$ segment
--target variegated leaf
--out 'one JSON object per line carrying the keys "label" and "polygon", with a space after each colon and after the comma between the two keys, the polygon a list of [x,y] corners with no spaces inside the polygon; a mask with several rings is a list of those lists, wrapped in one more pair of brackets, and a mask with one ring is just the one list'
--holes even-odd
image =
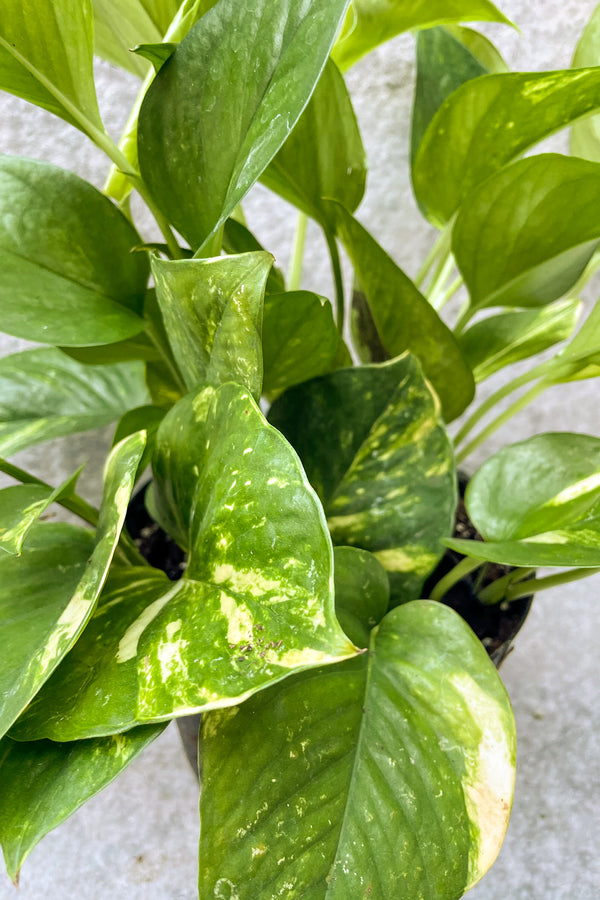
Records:
{"label": "variegated leaf", "polygon": [[441,538],[451,534],[456,498],[452,448],[441,421],[439,403],[423,376],[417,359],[407,353],[388,363],[339,370],[289,390],[274,403],[268,417],[298,451],[309,478],[323,502],[334,543],[361,547],[374,553],[390,575],[393,599],[398,603],[418,597],[422,583],[442,554]]}
{"label": "variegated leaf", "polygon": [[247,387],[256,398],[260,397],[262,385],[262,361],[261,338],[263,302],[266,282],[274,258],[264,251],[210,259],[196,259],[165,261],[155,257],[152,262],[157,298],[171,346],[188,389],[192,390],[207,382],[215,385],[234,380]]}
{"label": "variegated leaf", "polygon": [[529,567],[542,566],[600,567],[600,439],[582,434],[551,433],[538,435],[525,441],[504,448],[484,464],[473,477],[468,486],[465,499],[469,516],[486,541],[451,540],[444,542],[463,554],[504,564]]}
{"label": "variegated leaf", "polygon": [[0,606],[4,623],[3,652],[0,658],[0,735],[4,734],[72,647],[92,614],[118,542],[139,461],[144,447],[144,433],[138,433],[120,443],[108,458],[99,524],[95,538],[89,532],[67,525],[40,524],[33,527],[20,557],[0,556]]}
{"label": "variegated leaf", "polygon": [[9,456],[23,449],[48,440],[102,427],[115,421],[131,408],[147,403],[147,391],[144,383],[143,366],[139,363],[119,363],[111,365],[89,366],[70,359],[55,348],[40,348],[6,356],[0,359],[0,455]]}
{"label": "variegated leaf", "polygon": [[381,622],[388,609],[390,592],[389,581],[386,571],[373,554],[359,548],[341,546],[334,548],[334,574],[336,614],[345,632],[357,646],[368,647],[370,631]]}
{"label": "variegated leaf", "polygon": [[147,746],[162,732],[164,726],[149,726],[136,729],[124,735],[119,734],[100,739],[61,744],[49,741],[17,742],[5,737],[0,744],[0,840],[8,874],[15,882],[25,858],[42,838],[66,819],[88,800],[109,784]]}
{"label": "variegated leaf", "polygon": [[297,676],[259,694],[240,707],[208,713],[201,728],[203,783],[201,798],[200,900],[223,896],[267,900],[279,897],[309,897],[313,900],[458,898],[483,876],[498,854],[508,821],[514,784],[515,760],[515,727],[509,700],[495,669],[477,638],[455,612],[440,604],[420,600],[391,611],[372,635],[370,652],[346,663]]}
{"label": "variegated leaf", "polygon": [[0,554],[18,555],[21,551],[23,543],[28,532],[33,525],[50,505],[61,497],[73,491],[81,470],[78,471],[55,490],[42,485],[17,485],[6,488],[0,491]]}
{"label": "variegated leaf", "polygon": [[334,369],[340,341],[330,302],[316,294],[306,291],[268,294],[265,298],[263,332],[264,392],[268,393],[279,391]]}
{"label": "variegated leaf", "polygon": [[155,461],[154,504],[161,521],[190,553],[183,579],[174,584],[156,569],[115,571],[93,619],[71,653],[22,718],[15,733],[20,738],[47,737],[64,741],[111,733],[141,724],[237,703],[295,671],[353,656],[356,650],[341,630],[334,615],[332,549],[322,509],[291,447],[267,424],[248,392],[232,382],[217,388],[208,386],[178,402],[159,428]]}

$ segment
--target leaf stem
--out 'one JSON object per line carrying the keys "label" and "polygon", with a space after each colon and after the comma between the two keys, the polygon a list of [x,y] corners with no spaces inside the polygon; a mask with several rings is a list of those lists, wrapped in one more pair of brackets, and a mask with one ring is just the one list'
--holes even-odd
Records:
{"label": "leaf stem", "polygon": [[296,291],[300,289],[306,239],[308,220],[306,213],[300,212],[298,216],[294,239],[293,249],[291,263],[288,278],[288,291]]}
{"label": "leaf stem", "polygon": [[430,600],[440,601],[451,588],[469,574],[484,564],[484,561],[469,557],[465,557],[448,573],[439,581],[430,593]]}
{"label": "leaf stem", "polygon": [[456,462],[460,463],[486,440],[499,428],[508,421],[516,414],[521,411],[547,388],[552,384],[542,379],[498,416],[459,452],[456,455]]}
{"label": "leaf stem", "polygon": [[447,237],[445,229],[436,239],[425,259],[414,280],[415,287],[421,288],[437,257],[446,249]]}
{"label": "leaf stem", "polygon": [[478,600],[485,605],[495,605],[506,599],[506,589],[517,583],[522,581],[530,575],[537,571],[535,567],[529,568],[517,568],[500,578],[494,581],[479,591],[476,591]]}
{"label": "leaf stem", "polygon": [[518,583],[513,586],[508,588],[503,599],[507,602],[510,602],[535,593],[577,581],[588,577],[594,574],[600,573],[600,567],[591,567],[587,568],[579,567],[575,569],[570,569],[553,575],[538,579],[533,579]]}
{"label": "leaf stem", "polygon": [[542,363],[529,371],[521,375],[504,385],[487,398],[471,415],[464,423],[454,438],[455,447],[464,441],[467,436],[484,416],[494,408],[501,401],[515,391],[545,374],[548,368],[547,363]]}
{"label": "leaf stem", "polygon": [[430,301],[438,313],[444,307],[464,283],[463,277],[459,275],[442,294],[439,299],[434,303],[431,297]]}
{"label": "leaf stem", "polygon": [[344,329],[345,315],[345,307],[343,281],[339,253],[335,237],[326,229],[324,231],[330,255],[336,295],[336,316],[338,333],[342,335]]}

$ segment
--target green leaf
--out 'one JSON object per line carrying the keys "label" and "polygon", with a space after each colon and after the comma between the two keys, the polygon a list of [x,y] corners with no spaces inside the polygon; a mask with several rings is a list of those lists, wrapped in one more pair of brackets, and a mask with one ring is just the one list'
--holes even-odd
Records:
{"label": "green leaf", "polygon": [[582,566],[593,567],[600,565],[600,439],[580,434],[553,433],[534,436],[528,440],[504,448],[484,464],[472,478],[467,489],[465,501],[470,518],[488,543],[452,540],[445,543],[473,557],[514,565]]}
{"label": "green leaf", "polygon": [[278,391],[325,373],[333,368],[340,341],[330,302],[324,298],[307,291],[296,291],[269,295],[265,297],[263,329],[264,390],[267,394]]}
{"label": "green leaf", "polygon": [[471,194],[462,206],[453,230],[452,249],[469,291],[472,310],[495,306],[540,307],[560,297],[575,284],[597,247],[600,236],[600,164],[554,154],[543,154],[514,163],[491,178]]}
{"label": "green leaf", "polygon": [[[593,161],[600,162],[600,117],[596,115],[576,122],[571,128],[571,151],[572,155],[585,158]],[[577,45],[572,63],[573,69],[596,66],[600,60],[600,4],[594,11]]]}
{"label": "green leaf", "polygon": [[141,316],[148,273],[148,263],[143,254],[132,254],[130,249],[141,241],[135,230],[119,210],[100,192],[74,174],[42,162],[5,156],[0,158],[0,265],[2,272],[0,291],[3,331],[28,340],[67,345],[97,345],[121,340],[141,331],[143,326]]}
{"label": "green leaf", "polygon": [[481,382],[499,370],[518,361],[529,358],[570,337],[574,330],[581,310],[581,304],[576,298],[556,302],[539,309],[505,312],[483,319],[472,326],[459,337],[459,344],[467,362],[472,369],[476,382]]}
{"label": "green leaf", "polygon": [[142,332],[132,338],[110,344],[93,347],[60,347],[60,350],[70,358],[86,365],[110,365],[121,362],[140,360],[146,362],[159,360],[161,355],[145,333]]}
{"label": "green leaf", "polygon": [[455,35],[442,26],[421,31],[416,36],[416,61],[417,71],[411,130],[411,160],[413,164],[427,127],[446,98],[467,81],[488,73],[488,69],[462,42],[459,35]]}
{"label": "green leaf", "polygon": [[381,344],[390,356],[396,356],[408,350],[418,357],[425,373],[439,395],[446,421],[452,421],[467,407],[474,395],[474,384],[472,376],[453,334],[412,282],[362,226],[339,205],[336,208],[339,235],[352,261],[361,287],[368,301]]}
{"label": "green leaf", "polygon": [[230,215],[273,158],[290,133],[308,101],[322,71],[348,0],[308,0],[304,3],[274,4],[266,0],[222,0],[196,23],[155,78],[144,99],[139,118],[138,145],[141,172],[161,210],[195,249],[206,243]]}
{"label": "green leaf", "polygon": [[438,111],[426,132],[413,167],[413,185],[418,202],[427,210],[429,218],[437,224],[443,224],[449,220],[471,190],[537,142],[600,107],[600,67],[573,71],[492,74],[466,83],[449,97]]}
{"label": "green leaf", "polygon": [[377,46],[405,31],[426,28],[453,22],[478,21],[488,21],[512,24],[489,0],[353,0],[342,31],[331,55],[343,72]]}
{"label": "green leaf", "polygon": [[345,632],[357,646],[367,647],[369,643],[369,634],[373,627],[379,624],[388,609],[390,593],[389,579],[385,570],[373,554],[359,548],[349,547],[334,547],[334,573],[336,614]]}
{"label": "green leaf", "polygon": [[66,525],[39,525],[32,528],[21,557],[0,555],[0,606],[4,623],[4,649],[0,662],[0,735],[5,733],[75,643],[93,612],[116,548],[145,440],[143,433],[137,433],[112,450],[107,462],[100,518],[95,538],[86,531]]}
{"label": "green leaf", "polygon": [[123,415],[117,424],[112,443],[113,448],[124,439],[135,432],[143,430],[146,432],[146,444],[138,466],[136,480],[142,475],[151,462],[155,447],[157,430],[166,413],[165,409],[150,405],[144,405],[130,410]]}
{"label": "green leaf", "polygon": [[160,426],[154,463],[153,507],[158,508],[160,521],[190,554],[183,579],[173,584],[159,570],[128,568],[114,571],[95,615],[69,655],[21,719],[15,735],[24,739],[47,737],[64,741],[100,735],[238,702],[295,671],[353,656],[356,650],[341,630],[334,616],[332,549],[321,507],[293,451],[265,420],[246,390],[232,383],[216,388],[209,386],[181,400]]}
{"label": "green leaf", "polygon": [[[260,251],[265,252],[263,247],[252,232],[244,225],[230,216],[225,223],[223,234],[223,247],[226,252],[232,255]],[[281,270],[272,265],[268,276],[266,289],[267,293],[282,293],[286,290],[285,279]]]}
{"label": "green leaf", "polygon": [[352,213],[357,208],[364,194],[367,168],[366,157],[350,96],[342,76],[333,62],[328,61],[309,103],[293,131],[261,177],[262,183],[326,227],[328,207],[321,202],[323,197],[336,200]]}
{"label": "green leaf", "polygon": [[144,404],[148,400],[140,363],[123,363],[99,366],[84,365],[69,358],[55,348],[43,348],[6,356],[0,359],[0,455],[9,456],[25,448],[51,439],[102,427],[118,419],[131,407]]}
{"label": "green leaf", "polygon": [[235,381],[247,387],[255,397],[260,397],[262,382],[262,357],[261,342],[262,310],[266,281],[274,258],[265,251],[225,257],[168,261],[153,257],[152,270],[155,281],[157,298],[170,344],[187,388],[191,390],[205,383],[217,385],[229,381]]}
{"label": "green leaf", "polygon": [[157,73],[169,58],[177,47],[177,43],[169,43],[161,42],[159,43],[150,43],[140,44],[134,48],[135,54],[144,58],[150,62]]}
{"label": "green leaf", "polygon": [[394,602],[417,598],[423,582],[442,554],[440,538],[451,534],[456,500],[452,449],[440,418],[438,401],[425,380],[417,360],[408,353],[389,363],[342,369],[286,391],[272,406],[268,417],[298,451],[310,481],[323,503],[334,544],[361,547],[374,553],[389,573]]}
{"label": "green leaf", "polygon": [[494,44],[478,31],[467,27],[452,25],[446,25],[445,30],[463,44],[470,52],[486,69],[490,73],[500,73],[509,71],[508,65]]}
{"label": "green leaf", "polygon": [[0,28],[0,89],[7,91],[49,111],[86,132],[95,130],[104,131],[97,104],[93,75],[93,28],[91,0],[55,0],[51,3],[40,3],[35,0],[3,0]]}
{"label": "green leaf", "polygon": [[141,77],[146,75],[149,67],[146,62],[130,51],[137,45],[157,43],[161,41],[180,6],[180,0],[93,0],[95,51],[101,57]]}
{"label": "green leaf", "polygon": [[372,635],[371,652],[347,663],[295,677],[255,696],[241,707],[210,713],[203,720],[200,739],[203,764],[199,894],[202,900],[224,895],[245,900],[283,896],[328,900],[411,898],[458,898],[484,875],[495,859],[506,830],[514,785],[515,729],[509,698],[482,646],[462,619],[447,606],[420,600],[392,611]]}
{"label": "green leaf", "polygon": [[20,555],[25,537],[33,525],[51,504],[60,498],[73,492],[81,471],[80,469],[54,490],[40,485],[16,485],[0,490],[0,554]]}
{"label": "green leaf", "polygon": [[0,838],[8,875],[16,882],[23,861],[43,837],[64,821],[87,801],[114,780],[163,730],[163,725],[138,728],[124,735],[116,735],[94,740],[59,744],[48,741],[21,743],[5,738],[0,745]]}

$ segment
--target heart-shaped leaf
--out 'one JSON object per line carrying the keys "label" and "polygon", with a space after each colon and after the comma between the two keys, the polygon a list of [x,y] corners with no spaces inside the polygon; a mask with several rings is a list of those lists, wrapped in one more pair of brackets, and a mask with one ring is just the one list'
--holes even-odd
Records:
{"label": "heart-shaped leaf", "polygon": [[322,203],[323,198],[336,200],[352,213],[358,207],[365,190],[367,164],[363,144],[350,97],[343,78],[334,63],[329,60],[305,110],[291,134],[261,177],[260,181],[327,228],[328,206]]}
{"label": "heart-shaped leaf", "polygon": [[236,703],[294,671],[353,656],[357,651],[341,631],[333,611],[332,549],[323,513],[295,454],[281,436],[267,424],[247,391],[232,383],[216,388],[208,386],[178,402],[159,428],[155,461],[154,505],[160,512],[159,520],[190,553],[183,579],[174,584],[158,570],[132,568],[115,570],[94,617],[69,655],[20,720],[14,734],[21,739],[47,737],[64,741],[99,736],[146,723]]}
{"label": "heart-shaped leaf", "polygon": [[459,343],[466,360],[472,369],[476,382],[480,382],[506,366],[530,357],[570,337],[576,325],[582,305],[575,298],[550,304],[539,309],[505,312],[485,318],[472,326],[459,337]]}
{"label": "heart-shaped leaf", "polygon": [[260,397],[262,385],[262,360],[261,337],[263,303],[266,281],[274,258],[265,251],[211,259],[197,259],[165,261],[155,257],[151,264],[156,286],[156,294],[170,344],[187,387],[190,391],[205,383],[217,385],[229,381],[235,381],[247,387],[256,398]]}
{"label": "heart-shaped leaf", "polygon": [[471,372],[464,359],[453,334],[413,283],[360,224],[338,204],[336,208],[338,232],[353,263],[362,290],[368,302],[380,343],[390,356],[396,356],[407,350],[417,356],[427,377],[439,395],[446,421],[451,421],[463,411],[474,397],[474,384]]}
{"label": "heart-shaped leaf", "polygon": [[397,0],[353,0],[342,31],[333,51],[333,57],[343,72],[377,46],[403,32],[423,28],[428,28],[446,23],[473,21],[491,21],[512,24],[489,0]]}
{"label": "heart-shaped leaf", "polygon": [[138,464],[143,451],[145,439],[143,433],[137,433],[119,444],[108,457],[105,477],[104,494],[96,536],[73,526],[57,524],[37,525],[32,528],[20,557],[0,555],[0,605],[4,622],[3,653],[0,659],[0,735],[4,734],[72,647],[92,614],[104,582],[119,539]]}
{"label": "heart-shaped leaf", "polygon": [[452,449],[440,417],[438,403],[413,356],[406,354],[388,363],[339,370],[286,391],[272,406],[268,417],[299,452],[309,479],[323,502],[334,544],[357,546],[373,552],[388,572],[395,602],[417,598],[423,582],[441,555],[440,537],[451,534],[456,500]]}
{"label": "heart-shaped leaf", "polygon": [[441,225],[449,220],[471,190],[540,140],[600,107],[600,67],[575,71],[493,74],[468,82],[452,94],[438,110],[423,139],[413,167],[413,185],[417,199],[433,221]]}
{"label": "heart-shaped leaf", "polygon": [[144,404],[148,399],[140,363],[120,363],[112,365],[89,366],[76,362],[54,348],[44,348],[10,355],[0,359],[0,455],[9,456],[25,448],[47,440],[105,426],[119,418],[131,407]]}
{"label": "heart-shaped leaf", "polygon": [[30,529],[51,504],[62,497],[71,494],[74,490],[81,470],[79,470],[54,490],[47,486],[31,484],[27,485],[16,485],[0,490],[0,554],[19,555],[22,549],[23,543]]}
{"label": "heart-shaped leaf", "polygon": [[165,726],[148,726],[135,729],[127,733],[94,740],[58,744],[50,741],[17,742],[5,737],[0,745],[0,838],[8,875],[16,882],[24,860],[41,839],[116,778],[163,730]]}
{"label": "heart-shaped leaf", "polygon": [[93,74],[93,17],[91,0],[55,0],[51,3],[39,3],[33,0],[3,0],[0,24],[0,89],[10,92],[57,115],[86,132],[104,131],[97,104]]}
{"label": "heart-shaped leaf", "polygon": [[511,565],[528,566],[600,566],[600,439],[580,434],[554,433],[535,436],[526,441],[506,447],[485,463],[472,478],[467,489],[465,500],[470,518],[487,542],[453,540],[444,542],[461,552],[474,557]]}
{"label": "heart-shaped leaf", "polygon": [[202,786],[199,895],[204,900],[223,894],[245,900],[255,897],[304,896],[319,900],[459,897],[486,873],[498,853],[508,821],[514,783],[515,731],[510,703],[498,675],[479,641],[455,612],[440,604],[420,600],[391,611],[372,635],[370,652],[350,662],[294,677],[259,694],[240,707],[207,714],[201,727]]}
{"label": "heart-shaped leaf", "polygon": [[[572,155],[600,162],[600,117],[596,115],[576,122],[571,128],[571,151]],[[600,60],[600,4],[594,11],[577,45],[572,64],[574,69],[596,66]]]}
{"label": "heart-shaped leaf", "polygon": [[143,329],[142,311],[148,273],[148,263],[144,254],[130,252],[140,239],[135,230],[119,210],[101,193],[76,175],[46,163],[6,156],[0,158],[0,246],[2,330],[15,336],[35,341],[76,346],[104,344],[130,337]]}
{"label": "heart-shaped leaf", "polygon": [[269,393],[279,391],[325,373],[333,368],[340,341],[330,302],[324,298],[307,291],[299,291],[267,295],[265,299],[263,327],[264,392]]}
{"label": "heart-shaped leaf", "polygon": [[453,230],[452,248],[470,294],[472,310],[494,306],[538,307],[557,299],[573,286],[591,258],[600,238],[600,164],[553,154],[543,154],[514,163],[495,175],[467,198],[460,211]]}
{"label": "heart-shaped leaf", "polygon": [[196,23],[155,78],[144,99],[139,118],[138,145],[141,172],[160,208],[194,248],[202,246],[219,228],[264,171],[290,133],[308,101],[325,64],[348,0],[310,0],[304,3],[274,4],[268,0],[221,0]]}

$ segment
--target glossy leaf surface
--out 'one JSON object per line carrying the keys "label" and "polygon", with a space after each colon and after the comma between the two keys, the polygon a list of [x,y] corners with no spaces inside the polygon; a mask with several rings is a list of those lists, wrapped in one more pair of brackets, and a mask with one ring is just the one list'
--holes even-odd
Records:
{"label": "glossy leaf surface", "polygon": [[272,405],[268,418],[297,449],[309,479],[323,502],[334,544],[357,546],[373,552],[389,573],[394,600],[404,602],[418,596],[423,580],[435,565],[441,553],[440,537],[451,534],[455,503],[454,466],[451,446],[442,424],[438,404],[415,358],[408,353],[389,363],[342,369],[289,390]]}
{"label": "glossy leaf surface", "polygon": [[96,345],[124,339],[142,330],[143,324],[141,317],[149,265],[143,255],[130,251],[141,240],[124,215],[101,193],[76,175],[46,163],[6,156],[0,158],[0,246],[2,331],[29,340],[67,345]]}
{"label": "glossy leaf surface", "polygon": [[600,439],[582,434],[552,433],[540,435],[504,448],[482,466],[470,481],[465,498],[469,516],[488,543],[475,547],[480,542],[450,541],[446,543],[465,553],[465,545],[469,545],[469,555],[515,565],[582,566],[600,566]]}
{"label": "glossy leaf surface", "polygon": [[274,157],[290,133],[308,101],[322,71],[339,24],[347,5],[347,0],[314,0],[301,4],[274,4],[266,0],[220,0],[190,31],[156,77],[146,95],[139,117],[138,144],[141,173],[162,210],[195,249],[205,243],[237,206]]}
{"label": "glossy leaf surface", "polygon": [[108,459],[105,475],[104,495],[95,539],[86,531],[66,525],[40,525],[32,528],[21,557],[0,556],[0,603],[5,623],[4,650],[0,663],[0,734],[4,734],[72,647],[93,612],[118,542],[144,443],[143,432],[125,440],[114,449]]}
{"label": "glossy leaf surface", "polygon": [[444,223],[449,220],[471,190],[540,140],[600,107],[600,68],[573,71],[493,74],[467,83],[446,100],[432,121],[421,144],[413,169],[413,185],[417,198],[435,223]]}
{"label": "glossy leaf surface", "polygon": [[308,291],[298,291],[266,295],[264,307],[263,338],[264,391],[268,393],[281,390],[322,374],[333,368],[340,341],[331,306],[328,300]]}
{"label": "glossy leaf surface", "polygon": [[496,858],[507,825],[514,782],[515,732],[509,700],[498,676],[477,638],[449,607],[419,600],[390,612],[372,636],[371,652],[350,662],[295,677],[257,695],[241,707],[208,714],[202,723],[203,788],[201,798],[200,900],[207,900],[227,891],[241,900],[294,896],[326,900],[410,898],[458,898],[482,876]]}
{"label": "glossy leaf surface", "polygon": [[0,839],[8,874],[14,880],[27,856],[40,840],[118,776],[137,755],[161,733],[163,726],[147,726],[127,733],[94,740],[60,744],[48,741],[16,742],[6,737],[0,744]]}
{"label": "glossy leaf surface", "polygon": [[19,555],[24,541],[30,529],[50,505],[61,497],[70,494],[74,490],[80,471],[78,471],[55,490],[41,485],[14,485],[0,490],[0,554]]}
{"label": "glossy leaf surface", "polygon": [[105,426],[119,418],[131,407],[144,404],[148,399],[140,363],[124,363],[102,366],[87,366],[73,360],[54,348],[44,348],[10,355],[0,359],[0,455],[9,456],[25,448],[51,439]]}
{"label": "glossy leaf surface", "polygon": [[466,360],[472,369],[476,382],[480,382],[506,366],[530,357],[570,337],[576,325],[582,304],[576,299],[555,302],[539,309],[506,312],[491,316],[476,323],[459,337],[459,343]]}
{"label": "glossy leaf surface", "polygon": [[40,3],[35,0],[3,0],[0,24],[0,88],[16,95],[59,116],[75,126],[87,131],[89,127],[104,130],[98,109],[93,78],[93,17],[91,0],[55,0],[51,3]]}
{"label": "glossy leaf surface", "polygon": [[154,463],[154,507],[158,507],[159,519],[190,553],[183,579],[173,584],[158,570],[130,568],[114,572],[95,615],[75,647],[21,719],[17,736],[71,740],[111,733],[140,724],[236,703],[297,670],[350,657],[357,651],[341,631],[333,611],[332,549],[323,513],[293,451],[276,431],[268,426],[247,391],[232,383],[218,388],[208,387],[186,397],[168,414],[159,430]]}
{"label": "glossy leaf surface", "polygon": [[264,184],[323,225],[327,225],[328,206],[322,203],[322,198],[337,200],[351,213],[357,208],[364,194],[367,166],[365,152],[349,94],[342,76],[333,62],[328,61],[309,103],[289,137],[260,179]]}
{"label": "glossy leaf surface", "polygon": [[191,390],[205,383],[217,385],[229,381],[235,381],[245,386],[258,398],[262,388],[262,360],[261,337],[263,303],[266,281],[274,258],[265,251],[204,260],[165,261],[155,257],[152,262],[158,302],[171,346],[187,388]]}
{"label": "glossy leaf surface", "polygon": [[418,357],[426,376],[431,382],[440,398],[445,419],[451,421],[462,412],[473,398],[474,384],[471,372],[466,364],[453,334],[413,283],[363,227],[339,206],[336,206],[338,233],[352,261],[363,292],[367,299],[381,344],[391,357],[408,350]]}
{"label": "glossy leaf surface", "polygon": [[[571,151],[572,155],[600,162],[600,116],[596,115],[579,121],[572,126],[571,135]],[[574,69],[585,67],[597,66],[600,62],[600,5],[594,11],[577,45],[572,64]]]}
{"label": "glossy leaf surface", "polygon": [[457,218],[453,232],[452,246],[455,257],[469,291],[472,309],[496,306],[538,307],[557,299],[573,286],[587,265],[600,239],[600,164],[554,154],[544,154],[516,162],[490,179],[467,198]]}
{"label": "glossy leaf surface", "polygon": [[495,5],[487,0],[353,0],[342,32],[334,48],[333,57],[343,72],[377,46],[402,32],[454,22],[479,21],[490,21],[511,24]]}

